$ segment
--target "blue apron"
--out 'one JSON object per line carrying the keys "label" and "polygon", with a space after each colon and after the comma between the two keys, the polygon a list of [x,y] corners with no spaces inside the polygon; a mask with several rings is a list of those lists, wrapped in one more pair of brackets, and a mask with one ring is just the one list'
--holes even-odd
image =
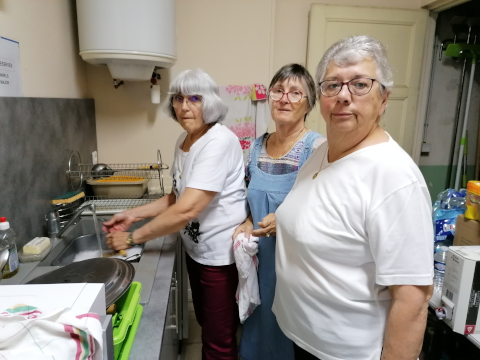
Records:
{"label": "blue apron", "polygon": [[[271,309],[273,304],[276,283],[275,264],[275,253],[276,237],[272,236],[268,238],[264,237],[259,239],[259,251],[257,255],[259,260],[258,278],[261,303],[247,319],[243,325],[242,336],[239,349],[239,353],[242,360],[294,360],[293,343],[283,334],[278,325],[274,314]],[[278,175],[271,175],[260,170],[257,165],[263,141],[268,134],[256,139],[252,152],[249,166],[250,176],[250,182],[248,186],[247,197],[255,229],[259,228],[257,224],[267,215],[276,211],[292,188],[300,168],[310,155],[313,150],[313,145],[316,139],[322,136],[310,130],[304,137],[304,147],[299,160],[299,169],[295,172]]]}

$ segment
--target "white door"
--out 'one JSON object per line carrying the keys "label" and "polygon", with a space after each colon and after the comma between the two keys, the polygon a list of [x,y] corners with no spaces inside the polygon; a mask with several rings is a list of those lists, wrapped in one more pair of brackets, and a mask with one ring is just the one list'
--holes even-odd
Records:
{"label": "white door", "polygon": [[[394,87],[385,114],[379,124],[412,156],[416,126],[416,110],[418,99],[425,39],[427,31],[428,11],[424,10],[410,10],[317,4],[312,4],[310,11],[307,56],[307,67],[313,76],[320,60],[325,51],[338,40],[348,36],[357,35],[369,35],[381,41],[387,49],[388,58],[394,72]],[[307,117],[307,126],[325,135],[326,131],[325,124],[318,107]]]}

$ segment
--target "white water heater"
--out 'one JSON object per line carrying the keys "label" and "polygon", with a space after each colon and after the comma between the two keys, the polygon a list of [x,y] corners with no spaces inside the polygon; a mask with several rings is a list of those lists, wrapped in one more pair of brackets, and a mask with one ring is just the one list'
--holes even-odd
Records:
{"label": "white water heater", "polygon": [[150,80],[155,67],[168,68],[174,65],[176,61],[176,50],[175,37],[176,33],[175,18],[175,0],[76,0],[80,55],[86,62],[96,65],[107,66],[114,79],[135,81],[144,80]]}

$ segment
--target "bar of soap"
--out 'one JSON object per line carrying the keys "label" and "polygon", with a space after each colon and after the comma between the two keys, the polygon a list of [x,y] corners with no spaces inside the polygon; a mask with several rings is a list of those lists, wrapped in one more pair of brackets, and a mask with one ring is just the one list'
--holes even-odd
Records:
{"label": "bar of soap", "polygon": [[29,242],[25,245],[23,247],[23,253],[25,254],[34,255],[43,253],[50,245],[50,239],[47,237],[36,237]]}

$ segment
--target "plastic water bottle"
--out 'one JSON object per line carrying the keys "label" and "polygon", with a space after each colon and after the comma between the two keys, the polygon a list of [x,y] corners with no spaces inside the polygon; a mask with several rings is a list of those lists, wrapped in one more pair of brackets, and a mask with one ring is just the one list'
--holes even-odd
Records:
{"label": "plastic water bottle", "polygon": [[9,223],[5,217],[0,217],[0,251],[6,248],[9,249],[9,257],[7,262],[4,268],[2,273],[0,274],[2,279],[10,278],[17,274],[19,270],[19,262],[16,245],[16,235],[14,231],[10,227]]}
{"label": "plastic water bottle", "polygon": [[434,258],[434,292],[442,292],[446,263],[446,257],[448,250],[448,246],[441,246],[439,250],[435,253]]}
{"label": "plastic water bottle", "polygon": [[442,246],[449,246],[453,245],[457,216],[465,213],[465,200],[466,190],[462,188],[459,192],[452,189],[446,189],[439,194],[433,208],[434,243],[434,253],[438,252]]}

